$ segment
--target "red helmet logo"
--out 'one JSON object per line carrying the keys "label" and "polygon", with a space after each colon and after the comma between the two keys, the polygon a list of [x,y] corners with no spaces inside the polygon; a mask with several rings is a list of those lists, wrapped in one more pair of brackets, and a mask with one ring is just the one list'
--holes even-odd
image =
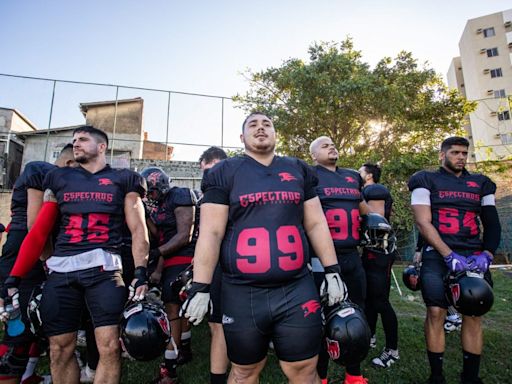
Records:
{"label": "red helmet logo", "polygon": [[454,304],[456,304],[460,297],[460,285],[458,284],[454,284],[449,288],[451,288],[451,292]]}
{"label": "red helmet logo", "polygon": [[334,340],[332,340],[326,337],[326,339],[325,337],[327,347],[327,351],[329,355],[332,360],[337,360],[340,356],[340,347],[338,341]]}

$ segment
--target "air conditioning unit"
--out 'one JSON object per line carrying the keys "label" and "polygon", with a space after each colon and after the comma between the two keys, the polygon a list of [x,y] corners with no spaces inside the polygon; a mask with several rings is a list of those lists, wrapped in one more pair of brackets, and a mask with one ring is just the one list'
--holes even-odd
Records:
{"label": "air conditioning unit", "polygon": [[512,21],[507,21],[504,23],[504,27],[507,28],[512,26]]}
{"label": "air conditioning unit", "polygon": [[494,92],[494,90],[490,89],[492,90],[487,90],[487,94],[490,95],[492,95]]}
{"label": "air conditioning unit", "polygon": [[480,48],[480,54],[485,54],[487,50],[486,48],[482,48],[481,50]]}
{"label": "air conditioning unit", "polygon": [[477,29],[476,32],[477,34],[481,34],[483,31],[483,29],[481,28]]}
{"label": "air conditioning unit", "polygon": [[497,112],[493,111],[494,112],[490,112],[490,116],[494,117],[497,116]]}
{"label": "air conditioning unit", "polygon": [[501,135],[498,133],[494,135],[494,137],[499,139],[500,137],[501,139]]}
{"label": "air conditioning unit", "polygon": [[485,74],[489,74],[490,73],[490,69],[484,69],[483,72]]}

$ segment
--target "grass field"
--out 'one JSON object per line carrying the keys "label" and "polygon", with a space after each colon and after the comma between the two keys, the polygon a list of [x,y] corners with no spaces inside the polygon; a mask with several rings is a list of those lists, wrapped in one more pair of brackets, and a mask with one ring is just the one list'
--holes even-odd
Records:
{"label": "grass field", "polygon": [[[393,286],[391,298],[399,319],[399,339],[400,361],[387,370],[373,368],[370,363],[372,358],[379,354],[383,345],[383,336],[381,327],[377,333],[377,348],[372,350],[362,366],[364,376],[368,378],[370,383],[388,384],[409,384],[424,383],[429,373],[424,343],[423,331],[424,307],[419,293],[408,291],[401,283],[401,267],[396,267],[395,271],[404,296],[399,296],[397,289]],[[485,383],[512,383],[512,271],[493,270],[495,302],[493,309],[485,316],[484,323],[485,346],[481,366],[481,376]],[[179,368],[180,380],[182,384],[191,384],[208,383],[209,373],[209,332],[206,324],[193,328],[193,342],[194,360],[189,364]],[[457,383],[462,364],[459,333],[453,332],[446,337],[447,344],[444,369],[448,383]],[[155,376],[158,369],[158,361],[147,363],[132,362],[124,360],[123,364],[122,383],[133,384],[149,383]],[[268,362],[261,378],[261,384],[277,384],[286,383],[274,355],[270,354]],[[343,369],[331,362],[329,374],[329,383],[342,383]],[[43,364],[40,371],[48,370],[47,365]]]}

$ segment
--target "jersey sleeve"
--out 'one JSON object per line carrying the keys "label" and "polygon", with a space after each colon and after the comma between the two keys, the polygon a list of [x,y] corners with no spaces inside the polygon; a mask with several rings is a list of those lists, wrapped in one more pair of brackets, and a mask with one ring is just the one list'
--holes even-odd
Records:
{"label": "jersey sleeve", "polygon": [[125,193],[127,194],[131,192],[135,192],[139,194],[142,198],[145,196],[147,188],[145,178],[138,174],[132,171],[128,171],[126,175],[125,182]]}
{"label": "jersey sleeve", "polygon": [[169,196],[172,200],[171,204],[175,208],[183,206],[192,206],[195,204],[192,200],[192,196],[189,189],[187,188],[174,188],[170,194],[169,195],[171,196]]}
{"label": "jersey sleeve", "polygon": [[392,196],[391,195],[388,189],[382,185],[378,184],[372,184],[363,189],[363,197],[365,201],[378,200],[384,200],[388,199]]}
{"label": "jersey sleeve", "polygon": [[486,176],[483,176],[484,179],[482,183],[482,196],[493,195],[496,193],[496,185],[491,179]]}
{"label": "jersey sleeve", "polygon": [[55,193],[57,189],[56,186],[56,180],[58,180],[58,177],[55,177],[55,174],[60,170],[58,169],[54,169],[46,174],[43,180],[42,187],[44,188],[41,190],[45,191],[49,189]]}
{"label": "jersey sleeve", "polygon": [[230,178],[232,178],[231,161],[222,161],[209,170],[203,177],[202,187],[204,194],[202,201],[202,203],[211,203],[229,205],[230,183]]}
{"label": "jersey sleeve", "polygon": [[48,173],[49,167],[43,167],[40,162],[39,164],[31,162],[26,165],[25,169],[26,177],[26,187],[43,191],[43,184],[45,176]]}
{"label": "jersey sleeve", "polygon": [[424,171],[420,171],[416,173],[409,179],[408,185],[409,191],[413,191],[413,190],[418,188],[422,188],[426,189],[430,191],[431,187],[428,176],[428,173]]}
{"label": "jersey sleeve", "polygon": [[318,182],[318,178],[315,170],[302,160],[299,160],[299,163],[304,173],[304,202],[317,196],[316,189]]}

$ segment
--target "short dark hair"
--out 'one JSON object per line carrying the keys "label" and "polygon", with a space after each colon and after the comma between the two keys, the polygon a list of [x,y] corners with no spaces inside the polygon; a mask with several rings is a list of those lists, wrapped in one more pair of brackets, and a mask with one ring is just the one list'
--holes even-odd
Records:
{"label": "short dark hair", "polygon": [[270,120],[272,121],[272,118],[265,113],[260,111],[253,111],[255,112],[251,112],[245,119],[242,125],[242,134],[244,131],[244,129],[247,122],[250,117],[257,115],[262,115],[266,117]]}
{"label": "short dark hair", "polygon": [[61,148],[60,155],[61,155],[66,152],[69,151],[73,151],[73,144],[71,143],[66,144],[62,149]]}
{"label": "short dark hair", "polygon": [[380,181],[381,173],[381,169],[378,165],[370,163],[366,163],[362,166],[365,168],[366,173],[371,174],[372,174],[373,180],[376,184],[377,183]]}
{"label": "short dark hair", "polygon": [[440,151],[445,152],[450,149],[452,145],[458,145],[462,146],[469,147],[469,142],[466,138],[457,136],[453,136],[446,139],[442,142]]}
{"label": "short dark hair", "polygon": [[107,134],[103,131],[99,129],[89,125],[84,125],[73,130],[73,136],[77,133],[88,133],[92,136],[96,138],[97,141],[105,143],[107,145],[107,149],[109,143]]}
{"label": "short dark hair", "polygon": [[208,164],[217,159],[222,160],[227,158],[227,155],[224,150],[218,147],[214,146],[212,146],[204,151],[199,158],[199,163],[203,162],[206,164]]}

